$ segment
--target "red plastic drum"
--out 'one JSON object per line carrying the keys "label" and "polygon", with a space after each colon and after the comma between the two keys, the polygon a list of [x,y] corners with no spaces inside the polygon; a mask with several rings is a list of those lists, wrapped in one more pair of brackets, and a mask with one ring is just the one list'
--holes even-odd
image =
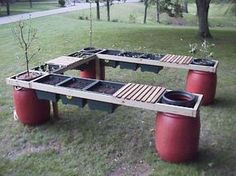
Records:
{"label": "red plastic drum", "polygon": [[188,73],[188,74],[186,82],[186,86],[185,90],[189,92],[201,94],[203,94],[203,99],[202,104],[205,105],[211,104],[214,100],[215,94],[216,93],[217,77],[216,73],[205,72],[201,71],[196,71],[190,70]]}
{"label": "red plastic drum", "polygon": [[[97,79],[96,78],[96,62],[97,61],[94,60],[90,61],[87,67],[87,68],[82,71],[80,71],[80,77],[85,78]],[[101,80],[104,80],[105,78],[105,67],[103,62],[100,62],[100,76]]]}
{"label": "red plastic drum", "polygon": [[38,125],[43,123],[49,120],[50,118],[50,106],[49,101],[43,100],[39,100],[36,95],[35,90],[23,88],[17,89],[14,86],[13,94],[14,108],[15,106],[16,113],[20,122],[24,123],[22,124],[33,125]]}
{"label": "red plastic drum", "polygon": [[200,118],[199,116],[196,118],[179,115],[167,113],[157,113],[156,122],[155,139],[155,143],[156,149],[162,159],[169,162],[177,163],[189,161],[193,159],[197,156],[198,150],[199,139],[200,131]]}

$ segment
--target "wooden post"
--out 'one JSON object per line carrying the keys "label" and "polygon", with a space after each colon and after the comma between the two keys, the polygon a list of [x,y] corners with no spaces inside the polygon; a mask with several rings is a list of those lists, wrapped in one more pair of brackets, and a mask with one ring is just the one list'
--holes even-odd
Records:
{"label": "wooden post", "polygon": [[57,102],[52,102],[51,100],[50,104],[51,102],[52,114],[52,118],[59,120],[57,119],[59,119],[58,110],[58,106]]}
{"label": "wooden post", "polygon": [[96,67],[95,65],[96,71],[96,79],[101,80],[101,69],[100,64],[101,64],[99,59],[96,59]]}

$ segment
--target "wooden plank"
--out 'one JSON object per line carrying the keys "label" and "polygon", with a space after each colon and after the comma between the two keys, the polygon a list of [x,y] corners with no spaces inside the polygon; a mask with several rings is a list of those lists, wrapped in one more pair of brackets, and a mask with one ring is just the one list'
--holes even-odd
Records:
{"label": "wooden plank", "polygon": [[154,60],[139,58],[134,58],[118,56],[113,56],[102,54],[96,54],[99,59],[110,60],[117,61],[121,61],[130,63],[143,64],[145,65],[160,66],[174,68],[182,69],[193,70],[209,72],[211,72],[215,73],[216,71],[217,70],[213,67],[209,66],[205,66],[190,64],[187,65],[183,64],[179,64],[173,63],[163,62],[159,60]]}
{"label": "wooden plank", "polygon": [[138,97],[134,100],[139,101],[145,96],[148,91],[151,91],[149,90],[153,87],[152,86],[148,86],[142,94],[138,96]]}
{"label": "wooden plank", "polygon": [[179,54],[173,61],[172,63],[176,63],[181,56]]}
{"label": "wooden plank", "polygon": [[165,92],[166,88],[161,88],[161,89],[151,101],[151,103],[155,103],[164,92]]}
{"label": "wooden plank", "polygon": [[148,86],[149,85],[144,85],[131,99],[131,100],[135,100],[135,99],[144,92],[142,91],[146,91],[145,90]]}
{"label": "wooden plank", "polygon": [[141,84],[142,85],[140,85],[135,89],[137,90],[135,90],[127,97],[126,98],[126,99],[130,99],[140,91],[138,90],[140,90],[145,86]]}
{"label": "wooden plank", "polygon": [[181,60],[183,61],[179,63],[181,64],[186,64],[184,63],[188,60],[189,56],[185,56],[183,60]]}
{"label": "wooden plank", "polygon": [[166,57],[161,59],[162,62],[165,62],[173,55],[167,54]]}
{"label": "wooden plank", "polygon": [[168,58],[168,54],[165,55],[159,60],[162,61],[166,59],[167,56]]}
{"label": "wooden plank", "polygon": [[171,63],[171,59],[172,61],[174,59],[176,55],[172,55],[166,62],[167,62]]}
{"label": "wooden plank", "polygon": [[174,63],[179,64],[179,62],[183,59],[181,58],[185,57],[180,55],[176,61],[176,62]]}
{"label": "wooden plank", "polygon": [[127,83],[129,84],[126,84],[123,86],[112,95],[115,97],[125,90],[125,89],[131,85],[131,83]]}
{"label": "wooden plank", "polygon": [[118,95],[116,97],[120,98],[125,94],[136,85],[134,84],[132,84],[128,87],[122,92]]}
{"label": "wooden plank", "polygon": [[148,98],[146,102],[148,103],[152,102],[151,101],[161,89],[161,88],[163,88],[158,86],[151,96]]}
{"label": "wooden plank", "polygon": [[174,57],[168,62],[173,63],[173,61],[179,56],[175,55],[174,56]]}
{"label": "wooden plank", "polygon": [[178,64],[182,64],[184,60],[185,60],[187,56],[181,56],[183,57],[179,60]]}
{"label": "wooden plank", "polygon": [[190,64],[192,61],[192,57],[190,57],[183,63],[186,64]]}
{"label": "wooden plank", "polygon": [[137,89],[140,84],[135,84],[128,92],[124,94],[121,98],[125,99],[127,97],[135,90]]}
{"label": "wooden plank", "polygon": [[145,102],[149,97],[155,90],[156,88],[158,88],[153,86],[151,90],[140,100],[143,102]]}

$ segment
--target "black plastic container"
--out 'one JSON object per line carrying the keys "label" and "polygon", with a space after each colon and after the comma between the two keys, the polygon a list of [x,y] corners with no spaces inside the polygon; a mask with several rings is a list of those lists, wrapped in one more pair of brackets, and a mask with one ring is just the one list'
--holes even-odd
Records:
{"label": "black plastic container", "polygon": [[100,53],[101,54],[112,55],[116,56],[120,54],[121,53],[123,53],[121,51],[117,50],[113,50],[107,49],[109,50],[106,50]]}
{"label": "black plastic container", "polygon": [[120,68],[122,69],[126,69],[135,70],[133,71],[137,70],[138,66],[138,64],[125,62],[120,62]]}
{"label": "black plastic container", "polygon": [[148,71],[149,72],[159,73],[161,69],[162,71],[163,67],[162,66],[158,66],[146,65],[142,64],[141,63],[140,68],[142,72]]}
{"label": "black plastic container", "polygon": [[196,100],[196,96],[190,93],[182,91],[167,91],[169,92],[165,92],[162,97],[161,102],[166,104],[173,105],[181,106],[186,107],[193,107],[195,104]]}
{"label": "black plastic container", "polygon": [[61,97],[57,94],[49,92],[42,91],[36,90],[36,94],[38,98],[38,99],[43,100],[48,100],[53,102],[57,102],[60,98]]}
{"label": "black plastic container", "polygon": [[193,60],[191,64],[197,65],[208,66],[214,66],[215,65],[215,61],[214,61],[210,59],[204,59],[196,58],[198,59],[193,59]]}

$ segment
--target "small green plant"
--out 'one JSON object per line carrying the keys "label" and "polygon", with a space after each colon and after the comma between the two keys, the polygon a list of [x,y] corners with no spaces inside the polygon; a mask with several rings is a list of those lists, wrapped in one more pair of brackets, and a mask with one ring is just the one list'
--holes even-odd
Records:
{"label": "small green plant", "polygon": [[204,39],[200,46],[200,48],[197,43],[195,43],[189,44],[190,49],[189,52],[193,54],[194,55],[196,55],[199,51],[199,56],[202,58],[209,58],[213,57],[213,54],[212,49],[215,45],[216,44],[210,43],[205,39]]}
{"label": "small green plant", "polygon": [[132,14],[130,14],[129,17],[129,22],[132,23],[136,23],[136,16]]}
{"label": "small green plant", "polygon": [[65,7],[65,0],[58,0],[58,2],[61,7]]}
{"label": "small green plant", "polygon": [[112,19],[112,22],[119,22],[119,20],[117,19]]}

